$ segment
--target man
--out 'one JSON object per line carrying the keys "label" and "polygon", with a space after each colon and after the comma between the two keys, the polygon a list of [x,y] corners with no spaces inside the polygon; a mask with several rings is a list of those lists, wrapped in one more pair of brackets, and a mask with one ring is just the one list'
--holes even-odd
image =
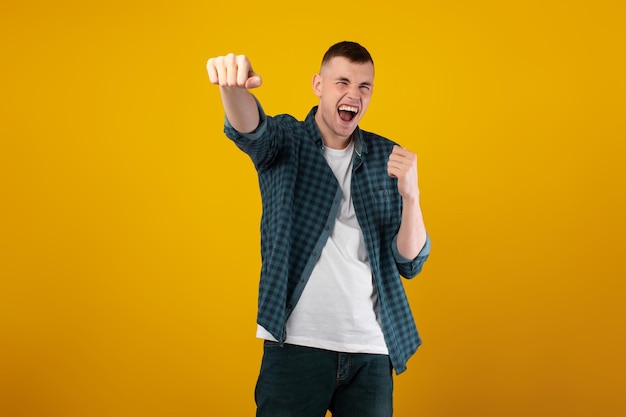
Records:
{"label": "man", "polygon": [[219,85],[226,118],[225,133],[242,150],[250,156],[258,173],[263,205],[261,228],[262,267],[259,291],[257,336],[265,340],[263,361],[255,392],[258,417],[323,417],[328,409],[337,417],[387,417],[392,415],[393,368],[398,375],[406,369],[406,363],[421,343],[400,277],[415,277],[428,257],[430,245],[420,209],[416,156],[387,139],[359,128],[358,124],[367,109],[374,87],[374,64],[369,52],[359,44],[345,41],[331,46],[324,56],[319,74],[314,75],[312,86],[320,101],[302,122],[289,115],[267,116],[249,89],[260,87],[263,79],[253,70],[247,56],[231,54],[209,59],[207,66],[210,82]]}

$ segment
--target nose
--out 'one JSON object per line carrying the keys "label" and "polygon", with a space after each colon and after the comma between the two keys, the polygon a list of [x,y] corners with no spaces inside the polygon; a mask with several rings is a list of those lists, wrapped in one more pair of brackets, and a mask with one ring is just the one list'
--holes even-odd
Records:
{"label": "nose", "polygon": [[356,99],[360,98],[361,94],[360,86],[357,84],[350,84],[350,86],[348,90],[348,97],[351,98],[356,98]]}

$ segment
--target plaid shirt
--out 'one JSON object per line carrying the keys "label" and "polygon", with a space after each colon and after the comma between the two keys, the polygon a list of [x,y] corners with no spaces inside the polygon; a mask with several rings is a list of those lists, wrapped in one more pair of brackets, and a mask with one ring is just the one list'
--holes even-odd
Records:
{"label": "plaid shirt", "polygon": [[[262,265],[259,292],[257,321],[282,344],[286,337],[285,324],[299,299],[332,230],[343,192],[322,153],[323,142],[314,118],[317,107],[312,109],[303,123],[288,115],[266,116],[259,104],[261,122],[256,131],[250,134],[239,134],[226,119],[224,130],[227,136],[252,159],[258,174],[262,199],[261,242]],[[379,315],[391,362],[397,374],[406,370],[406,363],[421,343],[400,276],[411,278],[419,273],[430,252],[430,239],[414,260],[407,259],[399,254],[396,241],[401,220],[402,202],[397,187],[397,180],[387,175],[387,165],[394,143],[387,139],[357,128],[354,135],[355,145],[351,188],[354,208],[362,231],[379,301]]]}

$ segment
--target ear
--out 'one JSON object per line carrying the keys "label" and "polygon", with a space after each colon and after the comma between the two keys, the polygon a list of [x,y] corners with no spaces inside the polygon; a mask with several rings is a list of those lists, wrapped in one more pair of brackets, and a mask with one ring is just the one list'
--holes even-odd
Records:
{"label": "ear", "polygon": [[315,95],[319,97],[321,96],[322,87],[321,89],[322,80],[321,76],[319,74],[315,74],[313,77],[312,83],[312,87]]}

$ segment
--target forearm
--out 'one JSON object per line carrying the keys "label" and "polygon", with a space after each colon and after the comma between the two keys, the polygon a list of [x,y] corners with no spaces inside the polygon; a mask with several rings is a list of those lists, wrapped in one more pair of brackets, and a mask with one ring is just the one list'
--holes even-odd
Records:
{"label": "forearm", "polygon": [[414,259],[421,251],[427,239],[427,235],[424,223],[418,195],[413,198],[403,198],[403,207],[401,223],[397,238],[397,244],[398,252],[404,257],[408,259]]}
{"label": "forearm", "polygon": [[234,87],[220,86],[222,102],[228,120],[234,129],[241,133],[251,133],[258,127],[260,120],[257,104],[255,99],[247,89],[238,87]]}

